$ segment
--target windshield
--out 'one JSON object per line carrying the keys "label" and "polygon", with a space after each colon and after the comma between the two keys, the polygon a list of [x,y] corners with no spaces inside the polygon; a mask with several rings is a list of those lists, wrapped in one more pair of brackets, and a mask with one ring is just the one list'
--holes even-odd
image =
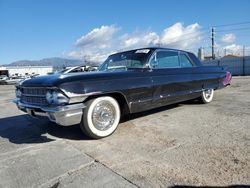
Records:
{"label": "windshield", "polygon": [[57,72],[55,73],[64,73],[70,69],[71,68],[66,68]]}
{"label": "windshield", "polygon": [[151,51],[153,50],[147,49],[138,49],[140,50],[135,50],[114,54],[108,57],[106,61],[99,67],[99,71],[107,71],[121,69],[125,70],[131,68],[144,68],[146,65],[148,59],[152,52]]}

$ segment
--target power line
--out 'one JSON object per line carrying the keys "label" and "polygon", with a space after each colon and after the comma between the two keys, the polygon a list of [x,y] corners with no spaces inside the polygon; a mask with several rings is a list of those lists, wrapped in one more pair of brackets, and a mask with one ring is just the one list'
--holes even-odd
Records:
{"label": "power line", "polygon": [[[172,40],[173,40],[181,38],[180,40],[178,40],[168,43],[166,43],[166,45],[170,45],[175,44],[182,41],[189,41],[195,38],[199,37],[200,34],[204,34],[210,31],[207,30],[213,28],[214,30],[211,34],[211,40],[213,37],[214,42],[212,43],[215,43],[215,33],[220,32],[236,31],[239,30],[246,30],[250,29],[250,27],[244,28],[235,28],[231,29],[219,30],[215,32],[215,27],[222,27],[233,26],[237,25],[250,24],[250,21],[245,21],[247,22],[242,22],[232,23],[220,25],[216,25],[212,27],[208,27],[202,28],[198,31],[194,31],[186,33],[182,35],[172,38],[169,39]],[[182,38],[188,36],[190,35],[194,35],[194,36],[186,38],[182,39]],[[213,47],[215,45],[212,45],[212,49]],[[204,38],[203,35],[202,38]],[[160,45],[162,44],[160,43],[159,43]]]}
{"label": "power line", "polygon": [[246,21],[244,22],[232,23],[220,25],[215,25],[212,27],[223,27],[232,26],[239,25],[250,24],[250,21]]}
{"label": "power line", "polygon": [[[238,34],[238,33],[234,35],[237,35],[237,38],[244,36],[246,36],[250,37],[250,33],[248,32],[240,34]],[[215,35],[217,36],[215,37],[222,37],[226,35],[223,33],[219,33]],[[230,34],[231,34],[231,33],[230,32]],[[234,33],[233,32],[233,34],[234,34]]]}
{"label": "power line", "polygon": [[235,31],[246,30],[250,30],[250,27],[245,27],[247,28],[237,28],[233,29],[219,30],[215,32],[222,32]]}
{"label": "power line", "polygon": [[[172,38],[170,39],[173,39],[185,36],[191,35],[196,33],[200,31],[200,33],[205,33],[210,31],[207,29],[210,29],[214,27],[220,27],[229,26],[238,25],[247,24],[249,23],[250,25],[250,21],[245,21],[247,22],[242,22],[227,24],[221,25],[217,25],[209,27],[202,28],[198,31],[194,31],[183,34],[183,35]],[[248,28],[239,28],[233,29],[223,30],[219,30],[215,32],[223,32],[230,31],[239,30],[243,30],[250,29],[250,27]]]}
{"label": "power line", "polygon": [[[198,31],[194,31],[186,33],[182,35],[172,38],[168,39],[171,40],[174,42],[165,43],[164,45],[167,46],[173,46],[178,43],[184,41],[182,42],[186,42],[196,39],[202,40],[207,37],[204,36],[210,31],[207,29],[212,29],[211,34],[209,38],[210,38],[212,44],[210,47],[206,47],[206,48],[210,48],[212,50],[211,54],[212,53],[211,57],[214,59],[215,59],[215,52],[216,48],[215,43],[215,35],[217,32],[223,34],[223,32],[237,31],[241,31],[245,30],[246,31],[250,30],[250,27],[241,27],[243,28],[236,27],[232,27],[235,26],[247,24],[250,24],[250,21],[245,21],[247,22],[229,23],[231,24],[216,25],[212,27],[208,27],[199,29]],[[193,50],[197,48],[195,48],[186,48],[186,50]],[[221,30],[215,31],[216,27],[223,29]],[[245,48],[244,51],[248,51],[249,50]],[[160,45],[163,43],[159,43]],[[187,36],[192,35],[189,37]],[[247,26],[249,25],[244,25]],[[177,40],[175,40],[176,38]],[[223,28],[224,27],[226,28]]]}

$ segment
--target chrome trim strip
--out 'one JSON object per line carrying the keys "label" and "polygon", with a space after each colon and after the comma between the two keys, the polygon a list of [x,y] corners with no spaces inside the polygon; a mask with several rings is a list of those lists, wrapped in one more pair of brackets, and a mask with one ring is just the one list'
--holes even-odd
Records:
{"label": "chrome trim strip", "polygon": [[22,86],[18,86],[18,88],[23,88],[26,89],[26,88],[30,89],[28,88],[33,89],[60,89],[57,87],[33,87],[29,86],[29,87]]}
{"label": "chrome trim strip", "polygon": [[94,95],[100,94],[103,92],[100,91],[92,92],[81,94],[74,93],[67,91],[63,89],[61,89],[67,96],[71,98],[72,97],[84,97]]}
{"label": "chrome trim strip", "polygon": [[81,108],[82,109],[86,107],[87,106],[82,103],[80,103],[69,105],[61,106],[57,106],[45,107],[37,105],[30,104],[26,104],[19,101],[21,100],[17,99],[14,99],[13,101],[18,107],[23,108],[40,109],[46,112],[63,112],[77,109]]}
{"label": "chrome trim strip", "polygon": [[74,93],[67,91],[63,89],[60,90],[69,98],[69,102],[70,104],[74,103],[78,103],[82,102],[88,97],[94,95],[102,94],[103,93],[99,91],[95,92],[92,92],[81,94]]}
{"label": "chrome trim strip", "polygon": [[82,103],[78,103],[76,104],[68,105],[64,106],[50,107],[44,107],[40,108],[44,111],[49,112],[64,112],[78,109],[82,109],[86,107],[87,106]]}
{"label": "chrome trim strip", "polygon": [[[12,101],[16,103],[17,107],[21,110],[28,113],[29,114],[33,117],[37,118],[46,117],[51,121],[63,126],[68,126],[80,123],[82,119],[83,109],[83,108],[87,107],[82,103],[80,103],[69,105],[64,106],[44,107],[35,105],[25,104],[21,102],[18,98],[17,98]],[[38,111],[35,110],[39,109],[43,111],[42,112]]]}
{"label": "chrome trim strip", "polygon": [[30,94],[26,94],[22,93],[21,95],[23,96],[32,97],[46,97],[46,95],[40,95]]}

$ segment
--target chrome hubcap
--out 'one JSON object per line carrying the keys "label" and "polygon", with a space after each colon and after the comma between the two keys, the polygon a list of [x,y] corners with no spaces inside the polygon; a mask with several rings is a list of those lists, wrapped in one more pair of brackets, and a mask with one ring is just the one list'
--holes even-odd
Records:
{"label": "chrome hubcap", "polygon": [[116,112],[115,108],[110,102],[106,101],[102,101],[98,103],[97,103],[93,110],[92,116],[92,120],[93,124],[94,125],[96,129],[103,131],[108,130],[114,123],[116,116]]}
{"label": "chrome hubcap", "polygon": [[208,99],[210,98],[212,94],[212,90],[210,88],[209,90],[205,90],[204,92],[204,96],[207,100]]}

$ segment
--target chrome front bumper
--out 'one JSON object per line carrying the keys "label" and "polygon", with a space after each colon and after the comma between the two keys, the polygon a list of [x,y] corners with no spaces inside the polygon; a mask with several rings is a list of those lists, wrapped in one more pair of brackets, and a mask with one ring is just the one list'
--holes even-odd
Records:
{"label": "chrome front bumper", "polygon": [[46,117],[51,121],[63,126],[68,126],[80,123],[82,118],[83,110],[86,106],[83,103],[71,104],[63,106],[50,107],[46,107],[22,103],[19,99],[12,100],[17,106],[22,111],[26,112],[33,117],[38,118],[42,117]]}

